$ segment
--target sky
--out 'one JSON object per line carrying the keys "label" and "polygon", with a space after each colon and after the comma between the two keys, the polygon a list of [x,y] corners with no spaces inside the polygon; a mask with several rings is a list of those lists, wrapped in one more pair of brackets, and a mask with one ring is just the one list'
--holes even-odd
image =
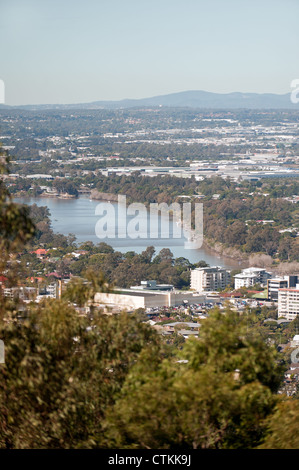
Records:
{"label": "sky", "polygon": [[240,92],[275,93],[286,93],[291,91],[290,85],[292,80],[299,79],[299,0],[80,0],[0,0],[0,78],[5,84],[5,101],[8,105],[81,103],[102,100],[117,100],[129,98],[142,98],[190,90],[202,90],[219,93]]}

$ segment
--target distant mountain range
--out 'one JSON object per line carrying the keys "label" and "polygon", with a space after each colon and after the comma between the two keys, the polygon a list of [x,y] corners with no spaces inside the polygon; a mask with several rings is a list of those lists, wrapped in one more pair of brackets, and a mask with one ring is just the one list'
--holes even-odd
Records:
{"label": "distant mountain range", "polygon": [[[13,108],[32,109],[117,109],[144,107],[155,107],[159,106],[172,107],[222,109],[284,109],[292,109],[299,110],[299,104],[292,104],[290,97],[290,93],[279,95],[280,94],[263,93],[259,94],[255,93],[245,93],[237,92],[222,94],[203,91],[184,91],[170,94],[141,99],[128,99],[117,101],[97,101],[89,103],[68,104],[56,105],[37,105],[15,106]],[[0,108],[11,108],[10,106],[0,105]]]}

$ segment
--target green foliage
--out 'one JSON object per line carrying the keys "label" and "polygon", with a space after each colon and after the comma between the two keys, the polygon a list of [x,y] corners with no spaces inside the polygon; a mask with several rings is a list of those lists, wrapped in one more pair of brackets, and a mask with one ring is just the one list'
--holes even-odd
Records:
{"label": "green foliage", "polygon": [[276,391],[280,383],[282,376],[282,370],[278,363],[275,362],[277,355],[274,348],[269,347],[264,341],[258,329],[253,326],[249,327],[247,318],[234,311],[226,310],[225,315],[216,308],[208,319],[204,321],[200,331],[200,341],[192,342],[188,342],[184,350],[184,358],[188,360],[191,366],[195,369],[201,366],[199,364],[211,364],[217,370],[224,372],[232,372],[237,369],[240,371],[240,383],[245,384],[250,382],[257,381],[268,387],[273,391]]}
{"label": "green foliage", "polygon": [[264,443],[259,447],[263,449],[299,449],[299,436],[298,432],[299,420],[299,403],[298,399],[292,400],[293,399],[288,399],[278,404],[275,409],[275,413],[268,418],[267,422],[268,426],[267,431],[267,436]]}
{"label": "green foliage", "polygon": [[[2,179],[0,179],[0,251],[7,253],[17,249],[32,237],[35,231],[35,228],[29,216],[29,208],[17,205],[13,203],[10,195]],[[2,150],[0,144],[0,174],[6,174],[8,170],[9,159]]]}
{"label": "green foliage", "polygon": [[101,272],[97,276],[93,271],[89,270],[85,274],[84,279],[80,278],[74,278],[68,283],[67,288],[63,295],[63,298],[81,307],[85,306],[88,302],[92,305],[92,300],[97,292],[111,292],[111,288]]}
{"label": "green foliage", "polygon": [[72,307],[63,301],[52,301],[32,309],[24,323],[20,324],[11,317],[10,322],[0,322],[0,336],[4,341],[6,349],[6,363],[0,367],[0,447],[11,448],[77,448],[103,446],[102,421],[107,407],[112,405],[115,395],[120,389],[128,370],[136,360],[141,350],[148,344],[159,342],[155,332],[148,326],[139,322],[136,317],[123,314],[116,316],[95,316],[91,322],[83,317],[79,317]]}
{"label": "green foliage", "polygon": [[199,339],[190,339],[184,344],[180,356],[189,362],[178,362],[170,358],[159,361],[155,352],[150,348],[142,352],[136,364],[129,373],[116,404],[108,414],[106,426],[108,435],[114,447],[137,448],[253,448],[261,442],[265,429],[264,420],[271,412],[277,400],[273,392],[277,387],[281,377],[281,371],[275,360],[275,352],[265,344],[261,337],[252,331],[246,333],[246,323],[234,312],[226,311],[224,315],[216,311],[201,326]]}

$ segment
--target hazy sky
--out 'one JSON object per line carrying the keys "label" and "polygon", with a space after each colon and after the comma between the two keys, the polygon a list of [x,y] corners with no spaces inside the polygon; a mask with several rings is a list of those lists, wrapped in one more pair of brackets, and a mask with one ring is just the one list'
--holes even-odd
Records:
{"label": "hazy sky", "polygon": [[202,90],[227,93],[232,91],[282,93],[289,92],[291,79],[299,78],[299,0],[58,0],[0,0],[0,78],[5,82],[6,104],[71,103],[146,97],[188,90]]}

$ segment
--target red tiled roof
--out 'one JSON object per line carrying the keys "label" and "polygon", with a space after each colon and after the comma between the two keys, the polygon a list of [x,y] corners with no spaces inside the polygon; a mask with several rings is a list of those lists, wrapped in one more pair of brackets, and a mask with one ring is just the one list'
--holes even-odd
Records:
{"label": "red tiled roof", "polygon": [[37,255],[40,254],[47,254],[48,251],[44,249],[38,249],[35,251],[33,252],[37,254]]}
{"label": "red tiled roof", "polygon": [[39,282],[43,281],[45,279],[41,277],[28,277],[27,280],[31,280],[29,281],[34,282],[36,280]]}

